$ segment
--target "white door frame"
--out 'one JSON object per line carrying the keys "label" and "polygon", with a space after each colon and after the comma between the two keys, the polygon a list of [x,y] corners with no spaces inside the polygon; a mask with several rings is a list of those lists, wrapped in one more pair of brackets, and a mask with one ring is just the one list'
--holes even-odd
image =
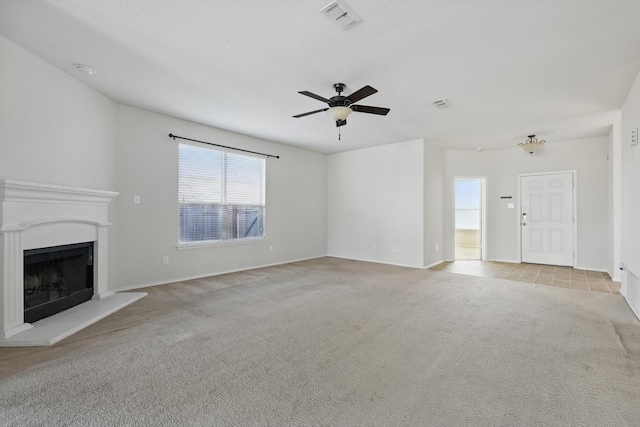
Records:
{"label": "white door frame", "polygon": [[577,268],[577,256],[578,252],[577,239],[577,224],[578,220],[577,211],[577,170],[564,170],[562,171],[550,171],[531,173],[518,174],[517,190],[518,198],[517,208],[518,208],[517,222],[518,236],[518,259],[519,263],[522,263],[522,228],[521,224],[522,212],[522,194],[521,196],[522,177],[559,174],[566,174],[570,173],[572,175],[573,189],[572,187],[573,211],[572,213],[573,217],[573,260],[572,264],[573,268]]}
{"label": "white door frame", "polygon": [[453,238],[454,254],[453,258],[455,261],[455,188],[456,188],[455,184],[456,180],[466,180],[475,179],[480,180],[481,186],[481,207],[480,211],[481,219],[481,260],[486,260],[486,237],[487,233],[486,231],[487,205],[486,201],[487,187],[487,176],[465,176],[454,176],[453,195],[453,232],[452,230]]}

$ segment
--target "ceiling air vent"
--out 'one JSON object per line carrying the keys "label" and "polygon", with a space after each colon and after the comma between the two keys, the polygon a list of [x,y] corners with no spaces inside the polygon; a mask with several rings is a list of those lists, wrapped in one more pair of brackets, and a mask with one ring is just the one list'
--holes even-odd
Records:
{"label": "ceiling air vent", "polygon": [[449,101],[448,100],[443,98],[443,99],[438,100],[433,102],[433,104],[436,108],[441,109],[449,107],[451,105]]}
{"label": "ceiling air vent", "polygon": [[342,29],[346,29],[361,21],[361,18],[354,13],[342,0],[337,0],[332,2],[320,10],[323,13],[332,21],[339,25]]}

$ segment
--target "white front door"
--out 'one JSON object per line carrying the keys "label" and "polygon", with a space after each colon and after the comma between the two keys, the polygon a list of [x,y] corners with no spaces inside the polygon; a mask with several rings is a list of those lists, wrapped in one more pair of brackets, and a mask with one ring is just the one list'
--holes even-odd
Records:
{"label": "white front door", "polygon": [[522,247],[522,262],[554,265],[573,266],[573,228],[573,173],[559,173],[521,177],[521,225]]}

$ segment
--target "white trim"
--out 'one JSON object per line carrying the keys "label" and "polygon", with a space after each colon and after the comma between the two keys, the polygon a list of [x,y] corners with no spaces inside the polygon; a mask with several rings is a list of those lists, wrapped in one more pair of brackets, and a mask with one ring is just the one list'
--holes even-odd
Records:
{"label": "white trim", "polygon": [[481,260],[486,260],[487,252],[487,234],[486,230],[487,226],[487,210],[488,176],[477,176],[457,175],[453,177],[453,218],[452,222],[453,226],[454,259],[450,261],[455,261],[455,248],[456,244],[455,235],[456,228],[455,227],[455,204],[456,188],[455,184],[458,179],[463,180],[479,180],[481,185],[481,192],[480,196],[481,200],[480,213],[481,219],[480,223],[481,231],[480,229],[481,238]]}
{"label": "white trim", "polygon": [[318,256],[296,259],[288,261],[274,263],[228,270],[212,273],[207,273],[198,275],[181,277],[172,279],[127,286],[115,289],[113,289],[113,292],[121,292],[168,284],[173,283],[180,282],[209,277],[213,277],[221,275],[257,269],[304,261],[326,257],[327,255]]}
{"label": "white trim", "polygon": [[577,170],[563,170],[561,171],[552,171],[532,173],[526,173],[518,174],[517,190],[518,200],[517,230],[518,256],[519,262],[522,263],[522,227],[520,227],[522,211],[522,200],[521,195],[522,177],[529,176],[551,175],[558,174],[572,174],[572,180],[573,228],[573,257],[572,268],[577,268],[578,251],[577,238],[577,225],[578,221],[577,208]]}
{"label": "white trim", "polygon": [[263,243],[267,242],[267,237],[256,237],[254,238],[244,238],[225,240],[207,241],[185,242],[178,243],[176,246],[177,250],[194,249],[206,247],[211,247],[231,245],[242,244],[259,243]]}
{"label": "white trim", "polygon": [[117,192],[46,184],[35,183],[23,181],[7,179],[2,179],[0,182],[0,196],[4,201],[19,202],[58,203],[56,204],[68,203],[105,204],[120,193]]}
{"label": "white trim", "polygon": [[512,260],[494,259],[487,259],[486,261],[491,262],[495,262],[510,263],[519,264],[522,262],[517,260]]}
{"label": "white trim", "polygon": [[423,269],[428,269],[441,264],[447,261],[442,260],[440,261],[435,262],[423,267]]}
{"label": "white trim", "polygon": [[574,266],[576,267],[571,267],[578,270],[593,271],[598,272],[605,273],[609,274],[608,270],[604,269],[600,269],[587,267],[579,266]]}
{"label": "white trim", "polygon": [[326,256],[341,259],[356,261],[374,263],[379,264],[390,265],[409,268],[419,269],[423,269],[425,267],[417,267],[413,265],[402,264],[389,262],[385,262],[374,260],[362,259],[358,258],[344,257],[335,255],[331,255],[329,254]]}
{"label": "white trim", "polygon": [[19,334],[32,328],[33,328],[33,325],[29,323],[23,323],[21,324],[16,326],[8,329],[6,331],[5,330],[3,335],[0,335],[0,342],[7,339]]}
{"label": "white trim", "polygon": [[487,210],[488,206],[487,201],[488,183],[488,179],[489,178],[485,177],[480,178],[481,186],[481,228],[482,226],[481,235],[481,260],[486,260],[487,252]]}
{"label": "white trim", "polygon": [[28,221],[25,221],[17,225],[0,226],[0,232],[4,232],[23,231],[31,227],[35,227],[43,225],[77,223],[95,226],[109,226],[113,224],[103,221],[96,221],[88,219],[72,217],[59,217],[52,219],[40,219]]}

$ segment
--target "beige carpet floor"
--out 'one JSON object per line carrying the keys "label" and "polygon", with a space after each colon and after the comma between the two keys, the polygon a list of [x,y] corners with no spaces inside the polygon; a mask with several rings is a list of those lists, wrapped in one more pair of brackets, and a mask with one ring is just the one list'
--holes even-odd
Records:
{"label": "beige carpet floor", "polygon": [[316,426],[638,426],[640,422],[640,324],[620,296],[447,273],[327,258],[149,288],[149,296],[54,346],[28,349],[0,349],[0,426],[162,426],[166,425],[237,426]]}

